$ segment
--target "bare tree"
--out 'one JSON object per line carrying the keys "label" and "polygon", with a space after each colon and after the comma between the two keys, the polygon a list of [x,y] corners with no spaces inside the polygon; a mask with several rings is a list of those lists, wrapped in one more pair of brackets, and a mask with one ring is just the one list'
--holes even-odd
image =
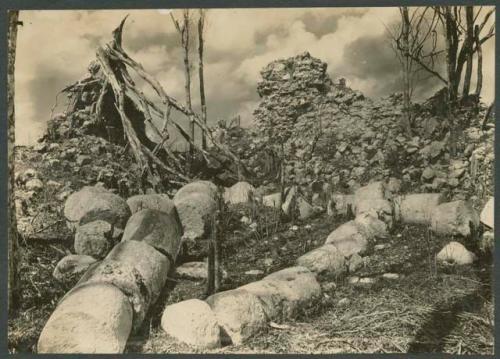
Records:
{"label": "bare tree", "polygon": [[418,7],[410,9],[407,7],[399,7],[401,22],[392,29],[387,28],[391,42],[391,46],[395,53],[401,65],[403,81],[404,123],[410,134],[413,123],[411,112],[411,101],[417,82],[421,76],[422,70],[427,72],[443,81],[446,81],[435,68],[437,57],[444,52],[437,49],[437,43],[436,28],[438,23],[437,16],[430,7]]}
{"label": "bare tree", "polygon": [[8,86],[8,154],[9,176],[8,192],[9,198],[8,219],[9,217],[8,236],[8,310],[10,315],[18,309],[21,296],[20,293],[20,284],[18,266],[18,238],[14,192],[14,186],[15,162],[14,158],[15,138],[15,106],[14,102],[15,96],[15,64],[17,33],[17,28],[19,24],[19,11],[8,11],[8,18],[9,22],[8,31],[8,70],[7,74]]}
{"label": "bare tree", "polygon": [[[170,13],[174,25],[180,36],[181,44],[184,54],[183,60],[184,62],[185,84],[185,91],[186,107],[188,111],[192,112],[191,91],[191,66],[189,57],[190,41],[190,14],[189,9],[183,9],[183,19],[182,24],[179,23],[172,13]],[[190,116],[190,124],[189,133],[193,142],[194,142],[195,138],[195,123],[194,119]],[[191,160],[193,159],[194,151],[193,147],[190,143],[190,152]]]}
{"label": "bare tree", "polygon": [[[203,37],[205,20],[205,12],[203,9],[199,9],[198,32],[198,44],[199,66],[199,75],[200,95],[200,99],[202,116],[202,120],[206,126],[207,123],[207,111],[205,94],[204,79],[203,55],[204,51],[204,41]],[[202,132],[202,147],[205,151],[207,147],[206,136],[204,132]]]}

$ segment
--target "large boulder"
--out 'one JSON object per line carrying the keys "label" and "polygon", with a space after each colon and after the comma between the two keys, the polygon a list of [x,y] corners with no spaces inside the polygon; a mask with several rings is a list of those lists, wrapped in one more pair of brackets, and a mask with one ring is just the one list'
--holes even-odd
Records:
{"label": "large boulder", "polygon": [[479,216],[473,208],[471,204],[462,200],[450,202],[441,204],[435,207],[431,214],[431,229],[436,233],[444,235],[458,235],[466,237],[471,236],[473,230],[479,226]]}
{"label": "large boulder", "polygon": [[476,258],[475,254],[467,250],[462,244],[458,242],[452,241],[445,246],[436,256],[437,261],[449,264],[465,265],[472,264]]}
{"label": "large boulder", "polygon": [[188,196],[194,193],[203,193],[214,199],[215,201],[219,194],[219,190],[216,185],[209,181],[200,180],[200,181],[191,182],[180,188],[174,196],[173,200],[176,202],[180,201],[183,197]]}
{"label": "large boulder", "polygon": [[181,342],[201,349],[212,349],[221,346],[220,330],[218,322],[215,314],[207,303],[198,299],[191,299],[167,306],[162,314],[161,323],[162,328],[167,334]]}
{"label": "large boulder", "polygon": [[484,207],[480,215],[480,219],[483,224],[493,229],[494,227],[494,197],[490,197],[490,198]]}
{"label": "large boulder", "polygon": [[385,199],[385,184],[381,180],[377,182],[372,182],[365,186],[358,188],[354,193],[354,205],[356,208],[358,202],[363,200],[372,199]]}
{"label": "large boulder", "polygon": [[80,276],[92,265],[97,262],[97,259],[87,255],[71,254],[62,258],[57,264],[53,272],[53,277],[60,281],[68,281],[76,278]]}
{"label": "large boulder", "polygon": [[165,194],[147,194],[143,195],[139,195],[133,196],[127,199],[127,203],[130,208],[132,215],[144,209],[148,209],[161,211],[166,213],[170,215],[174,215],[175,210],[175,206],[172,200]]}
{"label": "large boulder", "polygon": [[237,183],[231,187],[226,189],[224,193],[224,201],[231,204],[248,203],[253,199],[254,195],[255,189],[250,183],[242,181]]}
{"label": "large boulder", "polygon": [[84,224],[78,227],[76,231],[74,244],[75,252],[82,255],[88,255],[98,259],[104,258],[112,247],[112,225],[106,221],[99,220]]}
{"label": "large boulder", "polygon": [[141,241],[150,245],[163,253],[176,256],[179,246],[178,244],[182,235],[182,228],[176,210],[172,214],[168,214],[159,210],[149,209],[144,209],[132,215],[128,221],[122,238],[122,242],[129,241]]}
{"label": "large boulder", "polygon": [[419,194],[414,194],[399,196],[394,199],[394,206],[395,218],[396,220],[406,224],[417,224],[430,225],[433,209],[444,201],[444,195],[437,193],[421,193]]}
{"label": "large boulder", "polygon": [[333,244],[345,257],[349,257],[354,254],[363,254],[367,250],[368,244],[368,238],[366,234],[354,220],[352,220],[343,224],[329,234],[326,240],[325,244]]}
{"label": "large boulder", "polygon": [[85,186],[79,191],[72,194],[67,198],[64,209],[64,215],[68,222],[69,228],[75,228],[79,225],[81,225],[98,220],[103,220],[113,225],[114,232],[112,236],[116,237],[122,233],[126,223],[131,214],[130,209],[125,200],[101,187],[97,187]]}
{"label": "large boulder", "polygon": [[309,270],[318,274],[321,273],[326,273],[336,275],[342,274],[346,271],[346,267],[344,255],[332,244],[326,244],[303,255],[297,259],[297,265],[308,268]]}
{"label": "large boulder", "polygon": [[37,353],[73,353],[77,354],[123,353],[132,326],[133,312],[131,305],[126,295],[114,285],[101,283],[82,286],[73,291],[61,301],[47,322],[39,337],[37,348]]}
{"label": "large boulder", "polygon": [[195,192],[183,195],[180,198],[174,197],[174,202],[183,228],[184,238],[194,240],[202,237],[207,233],[210,224],[217,209],[217,204],[213,197],[201,192]]}
{"label": "large boulder", "polygon": [[216,315],[217,321],[221,327],[221,339],[224,341],[229,341],[234,344],[240,344],[266,327],[266,316],[262,304],[256,296],[246,291],[239,289],[216,293],[205,300],[210,306]]}

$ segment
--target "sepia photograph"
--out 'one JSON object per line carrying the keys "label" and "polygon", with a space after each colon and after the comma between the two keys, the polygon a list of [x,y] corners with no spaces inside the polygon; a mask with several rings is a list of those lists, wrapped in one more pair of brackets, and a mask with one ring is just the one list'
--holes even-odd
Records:
{"label": "sepia photograph", "polygon": [[495,7],[470,3],[458,6],[197,8],[61,10],[11,10],[7,11],[8,219],[8,352],[12,354],[125,354],[336,354],[433,353],[494,355],[495,338],[494,257]]}

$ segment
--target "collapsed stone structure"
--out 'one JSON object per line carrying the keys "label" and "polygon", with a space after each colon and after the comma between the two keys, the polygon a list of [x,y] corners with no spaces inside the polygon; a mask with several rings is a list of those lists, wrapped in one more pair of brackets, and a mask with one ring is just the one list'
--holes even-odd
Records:
{"label": "collapsed stone structure", "polygon": [[[451,156],[448,122],[436,108],[436,100],[432,99],[422,104],[414,104],[414,122],[413,133],[409,133],[402,120],[402,95],[396,94],[375,100],[366,98],[361,93],[346,86],[345,81],[333,82],[326,72],[326,64],[306,53],[294,57],[273,61],[262,70],[258,90],[261,100],[255,112],[257,127],[246,130],[237,127],[228,131],[227,142],[253,173],[264,175],[251,182],[255,184],[276,182],[280,172],[279,163],[283,165],[283,176],[289,185],[295,184],[303,186],[327,184],[342,192],[352,191],[372,180],[380,180],[395,177],[401,180],[404,188],[424,192],[444,192],[457,199],[472,198],[475,205],[481,206],[484,196],[491,195],[492,179],[494,124],[482,125],[485,106],[480,105],[480,112],[476,114],[476,108],[462,108],[458,110],[456,124],[460,127],[456,157]],[[279,143],[283,143],[283,149],[279,149]]]}

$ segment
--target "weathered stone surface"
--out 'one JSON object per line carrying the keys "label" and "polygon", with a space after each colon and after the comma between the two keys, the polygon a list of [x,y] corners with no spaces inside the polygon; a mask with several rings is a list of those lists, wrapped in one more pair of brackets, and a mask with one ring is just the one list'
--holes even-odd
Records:
{"label": "weathered stone surface", "polygon": [[106,221],[99,220],[87,223],[78,227],[76,231],[74,246],[76,254],[88,255],[98,259],[101,259],[105,257],[111,248],[112,244],[112,225]]}
{"label": "weathered stone surface", "polygon": [[327,213],[329,216],[340,215],[347,215],[352,213],[352,209],[354,201],[354,195],[337,194],[333,194],[328,202],[327,209]]}
{"label": "weathered stone surface", "polygon": [[128,298],[134,309],[134,317],[133,325],[134,331],[138,329],[144,318],[150,302],[150,294],[143,278],[139,271],[134,268],[133,264],[119,262],[115,260],[105,259],[97,265],[92,267],[82,276],[80,280],[74,288],[68,292],[64,298],[71,296],[77,289],[83,285],[88,285],[92,283],[99,284],[112,284],[121,290]]}
{"label": "weathered stone surface", "polygon": [[169,335],[181,342],[201,349],[211,349],[221,346],[220,330],[218,322],[215,314],[207,303],[198,299],[191,299],[167,306],[162,314],[161,325],[164,331]]}
{"label": "weathered stone surface", "polygon": [[374,200],[379,199],[385,199],[384,194],[385,196],[385,184],[381,180],[377,182],[372,182],[365,186],[358,188],[354,193],[354,207],[357,207],[358,201],[364,201],[370,199]]}
{"label": "weathered stone surface", "polygon": [[314,304],[314,301],[321,295],[321,288],[316,279],[315,274],[305,267],[299,266],[284,269],[266,276],[260,281],[248,284],[239,288],[255,294],[261,301],[263,305],[265,313],[270,320],[289,318],[293,318],[301,308],[304,309]]}
{"label": "weathered stone surface", "polygon": [[[208,279],[208,262],[188,262],[184,263],[176,268],[176,273],[181,277],[185,278],[198,280],[203,279]],[[223,278],[227,277],[227,272],[222,268],[222,276]]]}
{"label": "weathered stone surface", "polygon": [[364,265],[364,260],[360,255],[356,254],[354,254],[349,258],[348,265],[349,273],[354,273]]}
{"label": "weathered stone surface", "polygon": [[141,241],[148,244],[162,252],[171,255],[176,256],[182,234],[182,229],[176,212],[168,214],[159,210],[147,209],[143,209],[130,217],[123,233],[122,242],[129,241]]}
{"label": "weathered stone surface", "polygon": [[355,218],[355,223],[366,236],[366,238],[370,239],[379,238],[386,238],[388,235],[388,231],[386,223],[378,219],[374,213],[362,213]]}
{"label": "weathered stone surface", "polygon": [[43,183],[40,179],[34,178],[35,179],[28,180],[25,185],[26,189],[29,191],[33,191],[37,192],[43,189],[44,187]]}
{"label": "weathered stone surface", "polygon": [[395,198],[394,201],[395,218],[403,223],[410,224],[419,224],[430,225],[431,222],[432,210],[444,201],[444,196],[437,193],[421,193],[419,194],[413,194],[400,196]]}
{"label": "weathered stone surface", "polygon": [[333,244],[346,258],[354,254],[361,254],[365,252],[367,248],[368,244],[368,239],[366,235],[360,228],[355,221],[350,221],[343,224],[333,231],[329,235],[326,240],[325,244]]}
{"label": "weathered stone surface", "polygon": [[246,291],[239,289],[216,293],[205,300],[210,306],[216,315],[217,321],[221,327],[221,340],[229,340],[234,344],[240,344],[250,337],[254,335],[266,326],[266,316],[262,304],[256,296]]}
{"label": "weathered stone surface", "polygon": [[354,209],[356,216],[366,213],[372,213],[375,217],[380,219],[386,223],[390,227],[392,227],[393,221],[393,208],[392,204],[388,200],[382,199],[368,199],[364,200],[360,200],[356,202],[356,206]]}
{"label": "weathered stone surface", "polygon": [[122,293],[120,289],[112,285],[100,283],[82,286],[73,291],[60,302],[43,329],[39,338],[37,348],[37,353],[86,353],[90,354],[105,353],[123,353],[131,328],[133,311],[127,296]]}
{"label": "weathered stone surface", "polygon": [[279,193],[268,194],[270,195],[263,196],[262,201],[263,205],[270,207],[277,208],[281,208],[282,204],[281,194],[278,192]]}
{"label": "weathered stone surface", "polygon": [[490,197],[490,198],[484,207],[480,215],[480,219],[483,224],[493,229],[494,227],[494,197]]}
{"label": "weathered stone surface", "polygon": [[473,208],[470,203],[461,200],[440,204],[439,206],[435,207],[431,214],[431,229],[436,233],[446,235],[460,235],[466,237],[471,235],[473,229],[479,227],[479,216]]}
{"label": "weathered stone surface", "polygon": [[174,215],[176,211],[174,203],[166,194],[146,194],[144,195],[139,195],[133,196],[127,199],[127,203],[130,209],[132,214],[134,214],[144,209],[158,210],[170,215]]}
{"label": "weathered stone surface", "polygon": [[441,262],[461,265],[465,265],[472,264],[476,258],[475,254],[467,250],[462,244],[458,242],[452,241],[445,246],[436,256],[436,259]]}
{"label": "weathered stone surface", "polygon": [[97,262],[97,259],[87,255],[72,254],[64,257],[58,262],[53,272],[53,277],[60,281],[64,281],[68,280],[73,279],[81,275],[93,264]]}
{"label": "weathered stone surface", "polygon": [[203,193],[208,196],[215,200],[219,193],[218,187],[210,181],[206,181],[200,180],[202,181],[197,181],[189,183],[184,186],[178,190],[173,199],[175,203],[181,200],[183,197],[188,196],[194,193]]}
{"label": "weathered stone surface", "polygon": [[311,271],[317,273],[321,273],[325,272],[330,274],[339,275],[346,271],[345,260],[344,256],[334,245],[326,244],[303,255],[297,259],[297,265],[305,267]]}
{"label": "weathered stone surface", "polygon": [[254,197],[255,189],[250,183],[242,181],[237,183],[231,187],[226,189],[224,193],[224,199],[226,203],[235,204],[243,203],[247,203],[251,201]]}
{"label": "weathered stone surface", "polygon": [[84,186],[81,190],[70,195],[66,201],[64,209],[64,214],[71,228],[97,220],[102,220],[114,225],[114,237],[121,234],[130,215],[130,210],[125,200],[101,187],[96,187]]}
{"label": "weathered stone surface", "polygon": [[216,210],[217,205],[214,199],[205,193],[197,192],[182,195],[178,200],[175,196],[174,201],[183,228],[184,238],[189,239],[197,239],[203,237],[209,228],[209,225]]}
{"label": "weathered stone surface", "polygon": [[[126,241],[117,244],[107,256],[105,260],[112,260],[131,265],[140,274],[144,284],[148,291],[149,295],[149,300],[148,305],[154,304],[159,296],[166,282],[171,265],[169,258],[161,253],[145,242],[135,241]],[[179,246],[180,240],[179,238],[176,245]]]}

